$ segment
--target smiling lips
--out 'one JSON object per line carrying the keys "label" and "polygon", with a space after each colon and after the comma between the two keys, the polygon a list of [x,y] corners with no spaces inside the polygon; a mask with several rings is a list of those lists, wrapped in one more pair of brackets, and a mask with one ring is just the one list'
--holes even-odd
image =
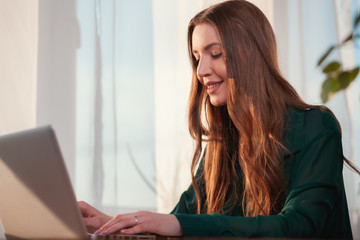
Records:
{"label": "smiling lips", "polygon": [[222,83],[224,82],[222,81],[218,82],[209,82],[205,83],[205,85],[207,88],[208,95],[209,94],[214,94]]}

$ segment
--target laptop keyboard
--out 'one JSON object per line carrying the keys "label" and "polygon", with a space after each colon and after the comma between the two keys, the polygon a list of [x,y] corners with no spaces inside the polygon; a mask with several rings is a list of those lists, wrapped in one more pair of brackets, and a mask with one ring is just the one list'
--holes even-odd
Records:
{"label": "laptop keyboard", "polygon": [[88,240],[102,240],[100,239],[109,240],[154,240],[156,239],[156,235],[126,235],[120,234],[106,235],[102,235],[88,234]]}

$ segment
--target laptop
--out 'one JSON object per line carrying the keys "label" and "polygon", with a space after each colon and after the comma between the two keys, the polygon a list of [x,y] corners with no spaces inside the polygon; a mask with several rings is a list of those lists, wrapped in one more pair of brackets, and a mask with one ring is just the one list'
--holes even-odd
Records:
{"label": "laptop", "polygon": [[[8,240],[13,239],[97,239],[97,236],[88,234],[85,227],[62,156],[55,134],[51,126],[46,126],[7,135],[0,136],[0,216],[5,235]],[[126,235],[115,235],[117,236],[100,237],[103,239],[155,239],[155,236],[137,235],[128,236]]]}

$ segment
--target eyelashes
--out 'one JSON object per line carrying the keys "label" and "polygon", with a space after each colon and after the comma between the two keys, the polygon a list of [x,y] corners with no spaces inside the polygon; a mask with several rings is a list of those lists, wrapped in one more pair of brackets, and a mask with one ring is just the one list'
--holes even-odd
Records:
{"label": "eyelashes", "polygon": [[217,59],[221,57],[223,53],[221,53],[212,55],[211,56],[213,59]]}
{"label": "eyelashes", "polygon": [[[213,58],[214,60],[219,58],[222,57],[223,53],[222,52],[218,54],[212,54],[211,56],[212,60]],[[197,66],[199,62],[200,59],[195,59],[197,58],[193,57],[193,61],[195,66]]]}

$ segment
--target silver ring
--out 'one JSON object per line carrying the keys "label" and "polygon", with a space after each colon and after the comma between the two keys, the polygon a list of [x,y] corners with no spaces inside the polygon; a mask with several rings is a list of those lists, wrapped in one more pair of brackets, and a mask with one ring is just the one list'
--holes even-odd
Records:
{"label": "silver ring", "polygon": [[135,225],[139,224],[138,223],[138,219],[136,215],[134,216],[135,218]]}

